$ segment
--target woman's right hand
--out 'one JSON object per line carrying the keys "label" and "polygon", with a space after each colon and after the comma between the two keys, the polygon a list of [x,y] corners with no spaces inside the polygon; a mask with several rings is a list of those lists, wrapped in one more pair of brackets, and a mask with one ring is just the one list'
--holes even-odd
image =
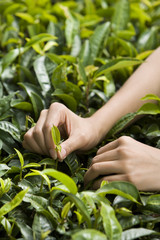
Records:
{"label": "woman's right hand", "polygon": [[[97,145],[100,140],[100,137],[96,125],[95,121],[91,118],[82,118],[75,114],[62,104],[60,103],[53,103],[48,110],[42,110],[39,118],[35,126],[28,130],[28,131],[24,136],[23,147],[30,151],[45,155],[49,155],[56,160],[57,157],[62,161],[67,155],[76,150],[87,150]],[[52,139],[51,133],[51,129],[53,125],[59,128],[61,135],[66,137],[65,141],[61,143],[61,152],[57,153],[55,149],[55,145]]]}

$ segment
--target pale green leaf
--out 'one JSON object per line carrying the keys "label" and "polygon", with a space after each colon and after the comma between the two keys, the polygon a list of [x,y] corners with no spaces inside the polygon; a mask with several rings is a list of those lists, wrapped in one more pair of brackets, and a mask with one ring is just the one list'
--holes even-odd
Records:
{"label": "pale green leaf", "polygon": [[93,229],[85,229],[83,230],[77,231],[77,233],[74,233],[72,236],[72,240],[106,240],[106,235],[103,233],[97,230]]}
{"label": "pale green leaf", "polygon": [[72,178],[71,178],[67,175],[65,173],[57,171],[58,170],[48,168],[48,169],[43,170],[42,173],[43,174],[50,176],[56,179],[62,183],[67,187],[70,192],[70,193],[75,194],[77,193],[77,187],[75,183]]}
{"label": "pale green leaf", "polygon": [[26,190],[23,190],[17,194],[16,195],[10,202],[8,202],[1,207],[0,210],[0,218],[5,215],[11,211],[21,203],[25,195],[28,191],[28,189],[24,189]]}
{"label": "pale green leaf", "polygon": [[24,165],[24,160],[23,156],[19,150],[15,149],[16,152],[19,158],[21,166],[22,169]]}

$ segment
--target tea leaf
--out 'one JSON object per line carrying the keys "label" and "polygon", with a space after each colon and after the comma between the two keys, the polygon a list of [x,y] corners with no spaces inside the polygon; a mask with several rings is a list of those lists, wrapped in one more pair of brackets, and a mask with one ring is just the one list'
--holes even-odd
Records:
{"label": "tea leaf", "polygon": [[25,195],[28,191],[28,189],[24,189],[26,190],[23,190],[16,195],[10,202],[8,202],[1,207],[0,210],[0,218],[5,215],[11,211],[21,203]]}
{"label": "tea leaf", "polygon": [[72,178],[71,178],[67,175],[54,169],[51,169],[49,168],[44,170],[43,169],[42,174],[45,174],[51,176],[51,177],[56,179],[65,185],[68,189],[70,193],[75,194],[76,194],[78,190],[76,185]]}

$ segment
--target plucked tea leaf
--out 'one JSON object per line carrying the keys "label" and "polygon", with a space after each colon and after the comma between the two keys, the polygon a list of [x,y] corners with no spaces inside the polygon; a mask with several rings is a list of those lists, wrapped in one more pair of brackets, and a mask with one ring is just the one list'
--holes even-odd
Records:
{"label": "plucked tea leaf", "polygon": [[54,125],[51,129],[51,133],[53,141],[55,145],[59,145],[61,139],[59,129],[55,126]]}

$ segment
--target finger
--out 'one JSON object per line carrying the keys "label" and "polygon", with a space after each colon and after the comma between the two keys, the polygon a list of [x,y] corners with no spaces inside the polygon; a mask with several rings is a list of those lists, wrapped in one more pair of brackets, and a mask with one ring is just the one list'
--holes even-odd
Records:
{"label": "finger", "polygon": [[106,151],[100,154],[95,156],[92,161],[91,166],[96,163],[100,162],[111,161],[118,160],[119,158],[118,152],[117,152],[115,148],[114,150]]}
{"label": "finger", "polygon": [[84,177],[84,181],[86,185],[87,184],[91,181],[95,179],[99,176],[104,175],[108,175],[117,173],[121,174],[124,173],[124,169],[122,168],[121,163],[120,161],[113,161],[109,162],[102,162],[96,163],[89,168]]}
{"label": "finger", "polygon": [[64,107],[63,105],[63,110],[61,104],[54,103],[56,104],[52,104],[49,109],[46,117],[46,121],[45,122],[42,130],[43,132],[45,144],[47,148],[47,150],[50,154],[52,158],[56,159],[57,157],[57,153],[55,149],[55,145],[52,138],[51,131],[53,125],[57,127],[64,123],[65,121],[65,114]]}
{"label": "finger", "polygon": [[74,135],[69,136],[69,138],[61,144],[62,150],[61,148],[61,152],[58,152],[58,156],[60,160],[62,160],[67,157],[70,153],[76,150],[80,147],[81,142],[79,136],[80,135],[75,133]]}
{"label": "finger", "polygon": [[118,147],[119,145],[118,139],[114,140],[114,141],[109,143],[102,147],[97,151],[97,155],[104,153],[104,152],[112,150]]}
{"label": "finger", "polygon": [[49,155],[49,153],[45,143],[44,136],[42,129],[43,126],[46,120],[47,115],[48,111],[49,110],[43,110],[43,112],[42,110],[39,118],[37,122],[35,127],[33,129],[33,136],[36,142],[39,147],[45,154]]}
{"label": "finger", "polygon": [[[29,137],[33,135],[32,134],[33,128],[31,128],[24,137],[24,139],[22,143],[23,147],[28,150],[32,152],[34,152],[44,155],[44,153],[40,147],[38,146],[33,137]],[[27,139],[29,138],[30,140]]]}
{"label": "finger", "polygon": [[102,181],[106,181],[110,182],[115,181],[127,181],[127,178],[125,174],[118,174],[116,175],[117,174],[109,176],[102,177],[102,178],[95,181],[92,186],[92,189],[95,190],[99,188],[102,182]]}

